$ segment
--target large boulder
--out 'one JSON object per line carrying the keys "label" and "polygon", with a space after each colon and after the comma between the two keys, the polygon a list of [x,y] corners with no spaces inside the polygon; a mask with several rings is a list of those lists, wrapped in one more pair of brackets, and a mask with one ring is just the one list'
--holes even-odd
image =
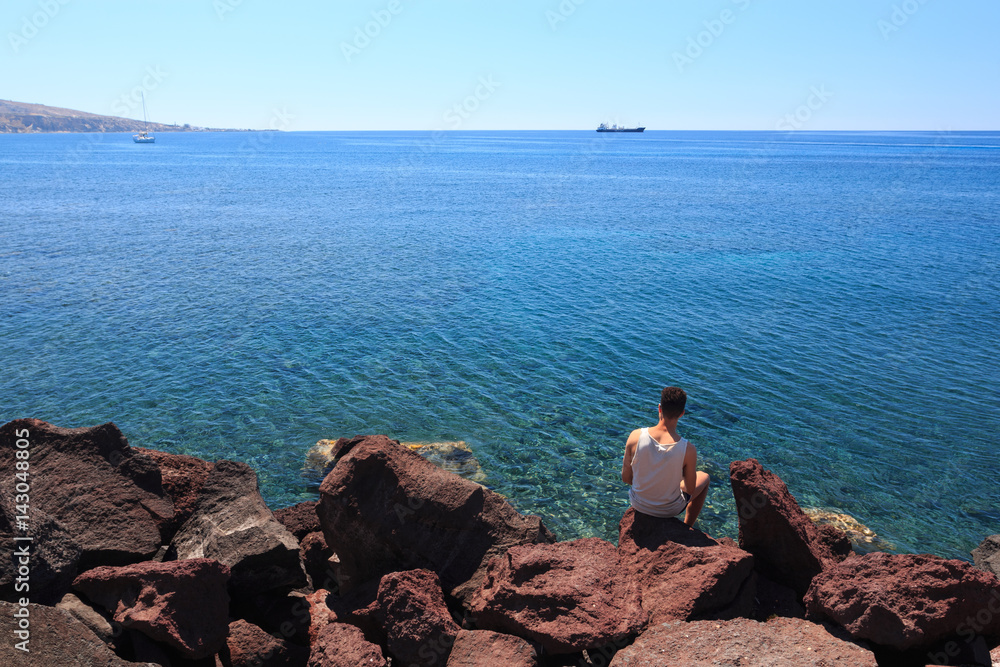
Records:
{"label": "large boulder", "polygon": [[460,630],[450,653],[446,667],[493,667],[500,665],[507,667],[536,667],[538,663],[536,651],[532,645],[522,638],[486,630]]}
{"label": "large boulder", "polygon": [[[153,664],[129,662],[120,658],[94,633],[65,610],[31,603],[23,607],[17,604],[0,601],[0,635],[4,636],[0,661],[5,667],[28,667],[85,665],[94,667],[159,667]],[[16,617],[15,613],[26,614],[29,627],[25,630],[19,627],[21,619]],[[17,635],[18,630],[28,634],[27,644],[21,644],[27,651],[22,650],[17,646],[26,639]]]}
{"label": "large boulder", "polygon": [[242,619],[239,619],[229,624],[229,633],[223,654],[226,667],[305,667],[309,657],[309,652],[307,648],[290,643],[278,637],[273,636],[262,629]]}
{"label": "large boulder", "polygon": [[988,536],[984,539],[977,548],[971,552],[976,567],[982,570],[993,573],[995,576],[1000,577],[1000,534]]}
{"label": "large boulder", "polygon": [[701,531],[687,526],[676,518],[651,517],[629,508],[620,520],[618,553],[623,571],[641,591],[643,609],[649,614],[650,623],[659,623],[670,620],[689,620],[714,616],[725,616],[729,609],[733,615],[751,612],[755,589],[753,575],[754,558],[730,541],[717,541]]}
{"label": "large boulder", "polygon": [[298,541],[274,516],[260,495],[256,475],[246,464],[223,460],[216,462],[201,489],[197,508],[173,538],[168,556],[179,559],[210,558],[228,566],[232,572],[230,591],[235,599],[270,591],[285,591],[306,585],[306,578],[300,562]]}
{"label": "large boulder", "polygon": [[276,510],[273,513],[275,518],[281,523],[300,541],[310,533],[320,531],[321,527],[316,510],[319,501],[305,501],[295,505]]}
{"label": "large boulder", "polygon": [[366,640],[361,630],[355,626],[343,623],[334,622],[325,626],[311,648],[308,667],[386,667],[387,663],[379,646]]}
{"label": "large boulder", "polygon": [[377,615],[385,632],[387,650],[400,664],[427,667],[444,664],[460,629],[451,616],[446,606],[438,575],[428,570],[413,570],[387,574],[380,581],[377,597]]}
{"label": "large boulder", "polygon": [[146,562],[120,567],[99,567],[80,575],[73,583],[73,587],[91,601],[102,606],[113,614],[113,619],[127,629],[135,630],[152,639],[174,648],[187,658],[198,659],[213,655],[224,645],[228,629],[228,612],[229,598],[225,587],[231,574],[228,567],[208,558],[163,563]]}
{"label": "large boulder", "polygon": [[19,419],[0,426],[0,469],[14,472],[19,441],[28,440],[30,504],[56,521],[81,550],[79,566],[82,571],[98,565],[118,565],[149,559],[156,553],[169,529],[174,513],[172,502],[162,489],[160,468],[154,459],[130,447],[126,439],[113,423],[89,428],[60,428],[36,419]]}
{"label": "large boulder", "polygon": [[500,494],[441,469],[386,436],[364,436],[341,442],[337,448],[338,461],[320,487],[319,515],[327,543],[339,559],[339,576],[343,590],[394,571],[424,568],[439,574],[445,591],[464,601],[480,584],[488,561],[515,545],[553,542],[554,538],[537,517],[520,515]]}
{"label": "large boulder", "polygon": [[481,588],[471,597],[470,607],[479,628],[509,633],[536,641],[547,651],[553,653],[568,653],[597,648],[637,635],[646,626],[647,614],[642,608],[638,583],[627,575],[614,546],[598,538],[585,538],[568,542],[516,546],[491,561]]}
{"label": "large boulder", "polygon": [[168,541],[191,515],[197,507],[200,491],[213,467],[212,463],[192,456],[175,454],[135,446],[133,449],[150,457],[159,464],[163,489],[172,500],[175,514],[169,524]]}
{"label": "large boulder", "polygon": [[[7,503],[8,499],[16,500],[16,493],[9,496],[5,493],[0,498],[0,599],[16,601],[25,594],[23,586],[30,585],[30,598],[37,603],[52,605],[59,601],[69,590],[71,584],[77,573],[82,550],[80,546],[70,535],[64,526],[30,502],[27,506]],[[18,526],[27,517],[26,526]],[[30,541],[16,538],[31,537]],[[22,513],[26,508],[27,514]]]}
{"label": "large boulder", "polygon": [[896,555],[878,552],[850,558],[816,576],[803,601],[810,618],[827,619],[844,627],[854,638],[867,640],[900,651],[915,648],[929,650],[940,640],[967,635],[1000,636],[1000,580],[966,562],[927,555]]}
{"label": "large boulder", "polygon": [[714,667],[720,665],[738,665],[742,667],[771,667],[777,665],[827,667],[838,665],[845,667],[877,667],[876,659],[871,651],[834,636],[824,627],[801,619],[777,618],[765,623],[743,618],[725,621],[668,622],[651,627],[631,645],[619,651],[611,661],[610,667],[662,667],[666,665],[683,665],[687,667]]}
{"label": "large boulder", "polygon": [[814,575],[842,561],[851,553],[850,541],[844,533],[831,525],[817,526],[802,510],[781,479],[766,469],[755,459],[730,463],[730,478],[739,516],[739,546],[755,556],[755,567],[760,573],[774,581],[791,587],[800,595],[804,595]]}

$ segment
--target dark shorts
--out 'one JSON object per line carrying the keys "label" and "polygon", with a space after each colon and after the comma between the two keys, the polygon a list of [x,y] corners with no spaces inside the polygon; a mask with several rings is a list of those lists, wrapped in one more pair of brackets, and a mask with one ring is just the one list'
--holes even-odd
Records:
{"label": "dark shorts", "polygon": [[691,496],[687,493],[683,491],[681,491],[681,495],[685,503],[685,507],[690,502]]}

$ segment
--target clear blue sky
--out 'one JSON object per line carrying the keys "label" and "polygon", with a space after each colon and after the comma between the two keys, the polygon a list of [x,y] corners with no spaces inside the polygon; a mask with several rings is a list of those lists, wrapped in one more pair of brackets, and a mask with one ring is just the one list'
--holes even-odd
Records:
{"label": "clear blue sky", "polygon": [[[142,109],[122,98],[144,88],[151,120],[218,127],[278,127],[289,130],[591,129],[601,122],[642,123],[651,129],[774,129],[782,122],[808,130],[996,130],[1000,100],[1000,3],[995,0],[535,0],[392,0],[280,2],[269,0],[5,0],[0,11],[0,98],[141,118]],[[369,24],[369,43],[357,36],[375,17],[388,25]]]}

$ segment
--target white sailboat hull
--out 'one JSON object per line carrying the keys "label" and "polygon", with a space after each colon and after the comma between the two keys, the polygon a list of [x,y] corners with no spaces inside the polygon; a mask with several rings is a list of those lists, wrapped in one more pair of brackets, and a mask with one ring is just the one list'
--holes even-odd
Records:
{"label": "white sailboat hull", "polygon": [[138,134],[133,136],[133,141],[136,143],[140,143],[144,144],[149,143],[155,143],[155,137],[147,133],[149,132],[145,128],[147,124],[146,109],[144,97],[144,93],[143,92],[142,97],[144,124],[144,130]]}

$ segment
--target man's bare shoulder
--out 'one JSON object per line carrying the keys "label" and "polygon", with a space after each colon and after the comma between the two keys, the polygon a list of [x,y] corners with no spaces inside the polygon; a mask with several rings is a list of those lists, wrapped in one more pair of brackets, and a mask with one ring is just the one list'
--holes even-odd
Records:
{"label": "man's bare shoulder", "polygon": [[641,434],[642,429],[639,428],[632,431],[629,436],[627,440],[627,445],[632,445],[637,443]]}

